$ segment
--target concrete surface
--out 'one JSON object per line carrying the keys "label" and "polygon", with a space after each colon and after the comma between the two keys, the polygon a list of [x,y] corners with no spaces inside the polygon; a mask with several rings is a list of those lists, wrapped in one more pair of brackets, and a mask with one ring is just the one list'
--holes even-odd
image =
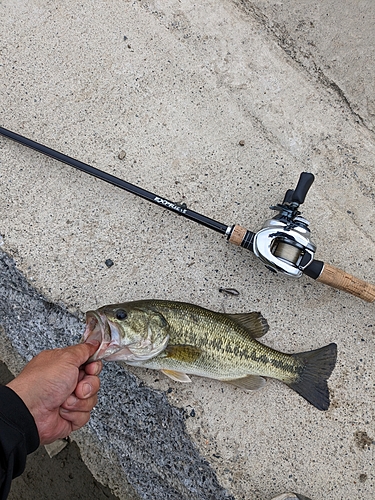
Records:
{"label": "concrete surface", "polygon": [[[301,171],[312,171],[317,178],[301,210],[311,223],[313,240],[318,246],[317,257],[374,283],[374,111],[373,102],[374,4],[370,2],[250,2],[224,0],[199,4],[182,0],[118,2],[52,3],[45,0],[18,2],[6,0],[0,5],[1,49],[0,113],[1,125],[111,173],[228,224],[238,223],[256,231],[271,214],[268,206],[282,200],[285,190],[294,187]],[[373,306],[304,278],[296,281],[271,274],[248,252],[229,245],[219,235],[1,138],[0,193],[1,233],[5,249],[32,285],[52,303],[60,303],[74,314],[108,303],[151,297],[189,301],[217,310],[232,312],[261,310],[272,327],[263,342],[279,350],[294,352],[316,348],[333,341],[338,343],[338,362],[329,383],[332,400],[330,411],[321,414],[286,387],[272,380],[263,390],[250,395],[209,380],[195,378],[192,385],[181,386],[154,372],[108,365],[104,373],[105,391],[126,401],[133,390],[136,404],[140,404],[147,388],[161,394],[158,408],[174,413],[173,406],[196,416],[185,421],[192,448],[197,447],[196,460],[207,460],[212,476],[235,500],[268,499],[283,491],[295,490],[313,499],[373,498],[374,474]],[[130,436],[118,441],[119,428],[110,424],[115,410],[99,404],[95,417],[101,422],[100,433],[93,423],[76,438],[89,469],[121,498],[130,484],[142,498],[149,498],[137,476],[126,468]],[[11,338],[14,348],[6,350],[8,366],[17,352],[25,359],[38,350],[73,339],[64,324],[57,338],[35,333],[31,340],[5,328],[4,338]],[[156,454],[151,456],[158,464],[159,486],[172,484]],[[223,297],[218,287],[234,287],[241,292],[239,297]],[[93,459],[90,447],[103,452],[101,468]],[[184,430],[176,426],[172,441]],[[104,263],[109,257],[115,262],[110,269]],[[202,489],[197,498],[211,498]],[[118,380],[131,380],[125,388]]]}

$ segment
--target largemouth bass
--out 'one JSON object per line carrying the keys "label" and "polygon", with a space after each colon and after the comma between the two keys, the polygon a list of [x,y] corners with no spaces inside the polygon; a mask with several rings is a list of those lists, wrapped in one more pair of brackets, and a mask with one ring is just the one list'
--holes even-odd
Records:
{"label": "largemouth bass", "polygon": [[327,381],[336,363],[337,346],[333,343],[316,350],[292,354],[286,354],[265,346],[256,340],[264,335],[268,330],[267,322],[260,313],[232,314],[218,313],[192,304],[159,300],[143,300],[113,305],[108,305],[86,313],[86,328],[82,340],[96,339],[101,342],[100,347],[90,360],[103,359],[109,361],[123,361],[130,365],[160,370],[174,380],[181,382],[191,382],[189,375],[195,375],[220,380],[246,390],[260,389],[265,383],[265,377],[270,377],[282,381],[320,410],[327,410],[330,403]]}

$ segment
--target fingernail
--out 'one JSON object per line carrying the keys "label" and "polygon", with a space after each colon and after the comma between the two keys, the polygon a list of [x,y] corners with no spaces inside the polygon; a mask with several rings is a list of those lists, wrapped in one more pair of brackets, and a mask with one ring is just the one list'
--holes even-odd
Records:
{"label": "fingernail", "polygon": [[85,383],[82,388],[82,393],[84,397],[88,396],[92,391],[92,388],[90,384],[86,383]]}
{"label": "fingernail", "polygon": [[71,395],[67,398],[66,403],[69,406],[74,406],[75,402],[76,404],[77,398],[77,397],[73,395]]}

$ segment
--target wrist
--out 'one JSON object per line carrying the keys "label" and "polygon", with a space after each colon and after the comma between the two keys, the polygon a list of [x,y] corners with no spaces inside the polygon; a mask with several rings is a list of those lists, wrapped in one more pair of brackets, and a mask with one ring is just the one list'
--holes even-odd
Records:
{"label": "wrist", "polygon": [[16,393],[18,397],[22,400],[24,404],[32,415],[34,416],[34,412],[33,409],[35,405],[33,401],[33,399],[28,387],[17,379],[18,378],[16,378],[7,384],[7,387],[11,389],[14,393]]}

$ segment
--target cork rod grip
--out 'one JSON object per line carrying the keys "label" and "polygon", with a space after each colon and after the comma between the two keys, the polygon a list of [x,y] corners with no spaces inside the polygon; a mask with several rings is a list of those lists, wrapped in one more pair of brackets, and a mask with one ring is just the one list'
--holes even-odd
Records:
{"label": "cork rod grip", "polygon": [[375,302],[375,286],[369,283],[355,277],[335,267],[325,263],[322,272],[316,281],[329,285],[337,289],[342,290],[360,298],[368,302]]}
{"label": "cork rod grip", "polygon": [[233,226],[231,234],[228,241],[238,246],[241,246],[247,232],[247,230],[241,226],[237,225]]}

